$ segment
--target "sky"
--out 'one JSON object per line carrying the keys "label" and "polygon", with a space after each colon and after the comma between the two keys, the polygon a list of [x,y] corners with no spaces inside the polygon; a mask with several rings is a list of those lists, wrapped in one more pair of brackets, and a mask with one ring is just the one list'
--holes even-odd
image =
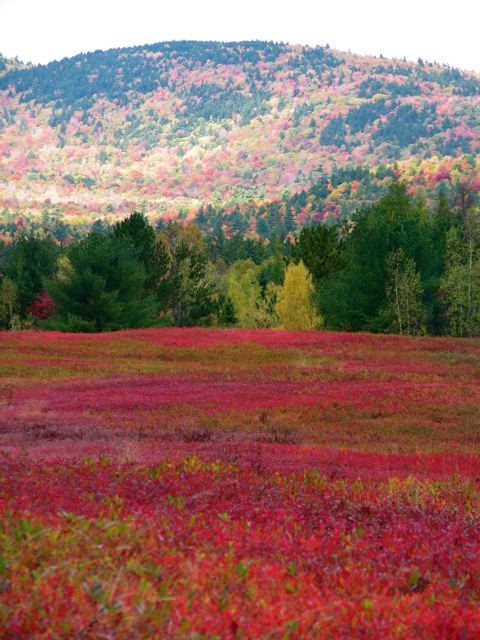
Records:
{"label": "sky", "polygon": [[478,38],[478,26],[480,18],[480,2],[475,0],[349,0],[82,0],[0,0],[0,53],[27,62],[42,63],[88,51],[180,39],[211,40],[269,40],[312,45],[330,44],[334,48],[355,53],[416,60],[420,57],[429,62],[437,62],[480,72],[480,46]]}

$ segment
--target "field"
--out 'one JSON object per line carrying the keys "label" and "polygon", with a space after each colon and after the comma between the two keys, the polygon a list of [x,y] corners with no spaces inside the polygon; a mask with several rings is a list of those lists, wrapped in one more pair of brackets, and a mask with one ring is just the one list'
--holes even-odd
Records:
{"label": "field", "polygon": [[239,638],[426,638],[480,638],[480,341],[332,333],[193,329],[151,329],[90,336],[52,333],[0,333],[0,638],[60,638]]}

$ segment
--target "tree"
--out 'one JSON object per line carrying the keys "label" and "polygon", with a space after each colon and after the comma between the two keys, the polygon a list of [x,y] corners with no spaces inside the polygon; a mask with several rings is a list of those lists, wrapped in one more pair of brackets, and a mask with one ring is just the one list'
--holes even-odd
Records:
{"label": "tree", "polygon": [[158,297],[161,309],[171,313],[173,321],[176,326],[193,326],[200,323],[208,323],[216,308],[215,297],[216,290],[215,283],[215,275],[208,261],[207,247],[202,237],[201,231],[194,225],[175,222],[168,225],[166,229],[158,234],[156,251],[166,262],[166,267],[158,288]]}
{"label": "tree", "polygon": [[146,277],[143,265],[137,260],[135,251],[127,241],[112,234],[102,235],[92,232],[82,241],[70,247],[67,254],[68,262],[63,262],[60,277],[45,281],[45,289],[55,302],[55,317],[46,321],[48,327],[62,330],[107,331],[133,327],[150,326],[154,310],[154,299],[150,296],[144,294],[144,286]]}
{"label": "tree", "polygon": [[0,324],[7,328],[12,329],[16,327],[17,323],[17,319],[16,310],[18,298],[18,293],[16,285],[8,276],[4,276],[0,285]]}
{"label": "tree", "polygon": [[159,251],[159,246],[156,241],[156,235],[154,229],[149,223],[144,214],[140,212],[133,212],[129,217],[115,225],[113,232],[116,237],[125,239],[135,250],[137,258],[144,268],[146,273],[145,288],[149,293],[157,293],[161,280],[165,273],[168,267],[168,261],[165,251]]}
{"label": "tree", "polygon": [[33,304],[27,308],[27,312],[33,316],[36,320],[44,320],[50,318],[53,314],[55,309],[55,305],[53,299],[45,292],[47,291],[42,291],[36,298]]}
{"label": "tree", "polygon": [[231,268],[226,277],[228,296],[232,302],[238,326],[245,328],[267,328],[277,326],[279,322],[276,306],[278,287],[273,281],[267,282],[263,289],[259,281],[263,270],[251,260],[251,259],[237,261]]}
{"label": "tree", "polygon": [[278,236],[273,238],[270,244],[271,246],[272,255],[268,258],[262,261],[259,266],[258,279],[264,293],[269,283],[273,283],[279,286],[283,284],[286,266],[286,261],[284,253],[285,247]]}
{"label": "tree", "polygon": [[450,228],[447,239],[447,267],[442,282],[442,288],[447,324],[447,332],[453,335],[470,337],[480,335],[480,220],[471,212],[466,219],[462,229]]}
{"label": "tree", "polygon": [[235,309],[231,299],[227,296],[220,293],[217,306],[218,308],[218,313],[217,313],[219,325],[223,327],[228,327],[233,326],[237,323],[237,319],[235,315]]}
{"label": "tree", "polygon": [[297,242],[293,249],[293,258],[297,261],[302,260],[312,276],[314,283],[317,284],[324,278],[330,274],[342,268],[343,264],[341,253],[341,245],[338,238],[338,228],[335,226],[328,227],[322,224],[318,224],[313,226],[302,229]]}
{"label": "tree", "polygon": [[431,257],[430,264],[430,278],[426,285],[426,289],[431,292],[429,308],[430,324],[431,330],[435,333],[440,333],[442,330],[442,311],[439,299],[437,293],[440,287],[441,280],[445,272],[447,248],[447,239],[448,233],[452,225],[452,213],[445,187],[442,184],[438,192],[436,205],[433,211],[431,221],[431,226],[430,253]]}
{"label": "tree", "polygon": [[418,335],[426,333],[426,313],[422,298],[423,290],[414,260],[406,257],[401,248],[392,252],[387,258],[388,278],[386,289],[386,306],[384,312],[387,322],[387,330],[404,335]]}
{"label": "tree", "polygon": [[459,179],[453,184],[452,193],[452,202],[453,210],[458,220],[462,223],[476,204],[478,200],[478,192],[474,185],[474,180],[472,176],[468,175]]}
{"label": "tree", "polygon": [[280,288],[281,287],[271,280],[266,285],[262,295],[257,305],[255,316],[255,326],[261,328],[268,328],[279,327],[280,321],[276,307]]}
{"label": "tree", "polygon": [[290,264],[286,270],[284,283],[278,294],[278,300],[276,305],[276,309],[279,316],[282,328],[294,330],[309,330],[317,328],[321,325],[322,319],[316,313],[313,301],[313,297],[314,289],[311,275],[301,260],[298,264]]}
{"label": "tree", "polygon": [[403,183],[393,181],[388,192],[378,203],[358,212],[345,232],[344,248],[345,268],[340,272],[332,272],[320,286],[320,309],[331,327],[352,330],[364,330],[383,331],[387,328],[383,311],[385,303],[385,292],[388,279],[388,257],[392,251],[402,249],[406,257],[415,260],[424,288],[427,305],[437,291],[425,287],[425,283],[430,281],[432,264],[431,241],[431,224],[427,209],[420,199],[413,200],[408,194]]}
{"label": "tree", "polygon": [[257,325],[256,321],[258,308],[261,303],[261,287],[258,281],[258,266],[250,259],[236,261],[229,270],[226,277],[227,285],[227,294],[233,305],[235,316],[240,327],[245,328],[255,328]]}
{"label": "tree", "polygon": [[34,302],[36,298],[43,290],[43,280],[50,277],[55,272],[58,248],[51,239],[40,239],[32,237],[22,237],[15,242],[8,251],[6,258],[7,263],[6,274],[15,282],[18,293],[18,304],[22,313]]}

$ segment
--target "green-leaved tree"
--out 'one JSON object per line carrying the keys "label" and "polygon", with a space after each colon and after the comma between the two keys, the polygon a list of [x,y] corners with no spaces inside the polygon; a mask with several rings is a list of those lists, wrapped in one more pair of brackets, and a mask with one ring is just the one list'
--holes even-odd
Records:
{"label": "green-leaved tree", "polygon": [[13,281],[8,276],[4,276],[0,282],[0,326],[11,329],[14,329],[18,323],[17,307],[18,301],[18,292],[17,287]]}
{"label": "green-leaved tree", "polygon": [[161,260],[165,262],[166,267],[158,287],[158,297],[161,309],[171,314],[175,326],[193,326],[199,324],[209,324],[213,314],[217,307],[215,299],[216,290],[215,275],[208,260],[207,247],[204,241],[200,230],[194,225],[175,222],[170,224],[158,234],[156,251],[158,256],[162,256]]}
{"label": "green-leaved tree", "polygon": [[420,335],[426,333],[426,312],[423,301],[423,288],[413,259],[406,257],[401,248],[392,252],[387,259],[388,279],[386,289],[386,304],[384,312],[387,323],[386,330],[403,335]]}
{"label": "green-leaved tree", "polygon": [[466,218],[463,227],[459,229],[455,228],[449,230],[447,244],[447,266],[442,282],[442,290],[447,321],[447,334],[470,337],[480,335],[480,219],[471,212]]}

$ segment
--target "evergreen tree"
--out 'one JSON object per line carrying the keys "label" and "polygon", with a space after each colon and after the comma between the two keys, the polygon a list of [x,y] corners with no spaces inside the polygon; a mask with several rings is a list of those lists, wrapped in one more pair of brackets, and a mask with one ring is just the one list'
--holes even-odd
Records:
{"label": "evergreen tree", "polygon": [[293,249],[293,258],[297,261],[303,261],[308,270],[312,275],[313,279],[316,284],[333,272],[341,269],[343,265],[341,251],[341,245],[338,238],[338,228],[335,226],[328,227],[322,224],[318,224],[313,226],[303,228]]}
{"label": "evergreen tree", "polygon": [[82,241],[70,247],[67,254],[68,262],[63,264],[63,270],[56,279],[45,281],[45,289],[55,302],[55,315],[53,319],[45,321],[45,326],[62,330],[107,331],[135,327],[150,326],[154,310],[153,297],[144,295],[144,288],[146,277],[143,265],[137,260],[135,251],[129,243],[113,234],[103,235],[92,232]]}
{"label": "evergreen tree", "polygon": [[[427,210],[422,200],[412,200],[407,193],[405,185],[399,182],[393,182],[387,194],[376,204],[358,213],[346,233],[344,245],[345,268],[339,273],[332,272],[320,286],[320,309],[328,319],[328,323],[331,327],[352,330],[365,330],[382,331],[386,329],[383,311],[388,276],[388,256],[397,249],[402,249],[406,257],[414,260],[419,271],[423,287],[431,276],[431,245],[430,240],[431,226]],[[427,303],[436,291],[426,290]]]}
{"label": "evergreen tree", "polygon": [[283,285],[286,266],[286,262],[284,254],[284,247],[279,237],[277,236],[271,241],[271,249],[274,254],[260,263],[259,267],[258,280],[262,288],[262,291],[265,291],[269,283],[273,283],[276,285]]}
{"label": "evergreen tree", "polygon": [[7,252],[6,261],[6,273],[15,283],[18,294],[18,304],[23,315],[43,289],[43,280],[50,277],[55,272],[58,248],[51,239],[40,239],[32,237],[22,237],[14,243]]}
{"label": "evergreen tree", "polygon": [[257,232],[260,237],[265,238],[269,236],[271,232],[271,229],[269,224],[265,217],[262,217],[258,215],[256,221],[256,228]]}
{"label": "evergreen tree", "polygon": [[140,212],[133,212],[130,216],[116,225],[113,232],[116,237],[125,239],[135,249],[136,257],[143,266],[146,274],[145,286],[145,290],[153,294],[157,292],[162,278],[166,273],[168,266],[168,260],[165,252],[160,250],[156,240],[156,235],[154,229],[149,223],[144,214]]}
{"label": "evergreen tree", "polygon": [[426,287],[432,294],[429,301],[430,305],[429,313],[430,319],[430,326],[433,333],[441,333],[443,328],[441,323],[443,322],[441,305],[439,303],[439,298],[437,294],[440,287],[441,280],[444,274],[446,265],[447,243],[447,235],[452,226],[452,214],[446,189],[442,184],[438,193],[436,205],[432,215],[431,228],[431,244],[430,253],[431,257],[430,268],[430,281],[426,283]]}
{"label": "evergreen tree", "polygon": [[228,327],[233,326],[237,323],[237,319],[235,313],[235,309],[232,301],[227,295],[226,297],[222,293],[219,297],[218,306],[218,321],[220,326],[224,327]]}

